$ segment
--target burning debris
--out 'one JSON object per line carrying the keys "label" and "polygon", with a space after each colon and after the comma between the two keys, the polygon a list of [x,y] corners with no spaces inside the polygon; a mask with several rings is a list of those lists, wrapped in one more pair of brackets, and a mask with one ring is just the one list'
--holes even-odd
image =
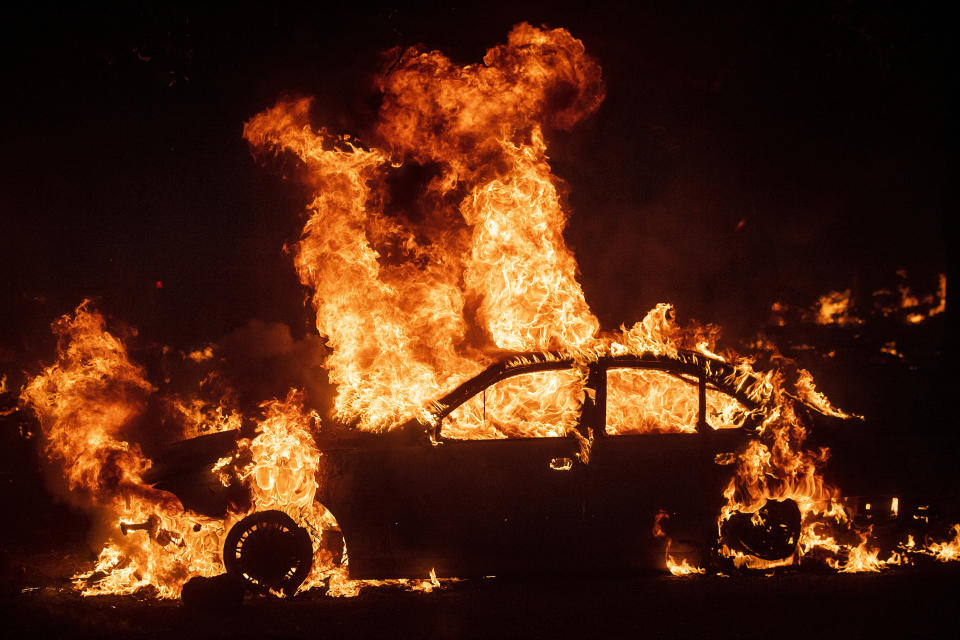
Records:
{"label": "burning debris", "polygon": [[[441,53],[416,47],[395,54],[396,61],[378,80],[383,97],[376,130],[368,141],[310,126],[310,101],[283,101],[247,122],[243,134],[257,152],[291,152],[316,192],[293,260],[301,282],[310,289],[317,330],[332,351],[323,363],[335,388],[334,418],[354,431],[388,435],[412,430],[436,444],[442,419],[447,433],[464,440],[571,439],[578,452],[550,458],[548,472],[572,475],[577,466],[596,465],[594,438],[658,434],[695,438],[725,432],[750,432],[750,444],[712,459],[730,474],[712,530],[718,558],[737,567],[760,568],[793,565],[813,556],[841,571],[878,570],[882,565],[869,533],[856,527],[839,490],[822,478],[829,452],[804,448],[813,415],[851,418],[817,390],[809,373],[776,353],[764,362],[720,348],[715,327],[677,326],[672,305],[659,304],[634,326],[604,332],[584,298],[573,253],[563,240],[566,213],[547,153],[547,131],[569,129],[595,112],[605,97],[600,67],[568,31],[519,25],[477,65],[458,66]],[[217,579],[227,600],[235,602],[237,581],[250,591],[288,595],[322,585],[333,595],[353,595],[364,583],[349,581],[349,552],[337,516],[314,498],[332,476],[318,436],[341,429],[306,406],[299,390],[244,413],[227,392],[212,401],[160,390],[130,358],[123,340],[107,330],[105,319],[86,302],[53,326],[60,339],[58,359],[29,381],[20,397],[39,417],[45,458],[62,473],[64,494],[94,517],[104,543],[95,567],[75,580],[85,594],[154,592],[159,596],[203,600],[204,580],[228,572],[234,579]],[[170,440],[233,433],[237,436],[207,469],[212,489],[227,495],[225,511],[216,517],[183,506],[186,499],[155,487],[141,442],[157,406],[165,407],[177,431]],[[478,394],[445,404],[438,398],[500,362],[506,370],[531,363],[551,367],[493,381]],[[849,291],[826,295],[819,304],[817,323],[857,324]],[[677,554],[666,531],[669,512],[655,515],[654,535],[666,541],[665,564],[675,574],[705,572]],[[425,176],[412,206],[401,208],[390,186],[410,166]],[[955,559],[960,527],[952,542],[911,546],[911,552]],[[944,278],[937,296],[904,308],[942,312],[946,295]],[[185,355],[194,364],[215,364],[214,352],[206,347]],[[426,591],[440,585],[433,568],[429,578],[398,583]],[[597,406],[606,412],[604,423],[587,421]],[[633,360],[634,368],[614,366],[617,358]],[[530,360],[517,359],[520,352],[539,353]],[[590,377],[603,366],[604,382]]]}
{"label": "burning debris", "polygon": [[817,323],[822,325],[837,324],[843,326],[863,323],[861,319],[852,314],[853,304],[851,298],[851,290],[831,292],[821,297],[818,302],[817,314],[815,319]]}
{"label": "burning debris", "polygon": [[899,270],[896,274],[899,281],[895,287],[885,287],[873,291],[867,300],[865,295],[856,295],[851,288],[840,291],[832,291],[823,295],[809,308],[796,307],[782,301],[771,304],[772,324],[778,326],[810,322],[823,326],[856,327],[873,318],[894,318],[908,324],[919,324],[946,311],[947,289],[947,279],[944,273],[937,274],[936,290],[929,293],[916,294],[908,283],[907,271]]}

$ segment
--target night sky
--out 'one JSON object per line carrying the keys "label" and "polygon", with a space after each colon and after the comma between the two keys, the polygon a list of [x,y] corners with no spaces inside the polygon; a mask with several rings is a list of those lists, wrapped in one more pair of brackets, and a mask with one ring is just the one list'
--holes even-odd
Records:
{"label": "night sky", "polygon": [[593,116],[570,133],[551,133],[550,157],[556,173],[567,182],[571,215],[565,238],[578,257],[586,296],[605,329],[633,323],[660,300],[676,304],[679,318],[721,323],[731,340],[748,337],[766,320],[773,300],[807,304],[826,291],[851,288],[859,295],[896,283],[895,271],[905,269],[916,289],[933,291],[937,272],[949,271],[946,233],[952,140],[952,23],[938,10],[900,2],[708,3],[708,9],[677,3],[448,3],[412,10],[350,2],[335,10],[318,3],[196,9],[149,2],[99,6],[41,4],[4,15],[2,246],[1,367],[12,375],[52,355],[49,322],[88,297],[114,321],[138,328],[143,339],[186,349],[213,342],[255,320],[285,323],[297,339],[311,332],[312,317],[284,246],[296,241],[310,193],[298,182],[292,162],[259,162],[241,137],[243,122],[284,96],[315,96],[314,124],[364,137],[376,118],[379,96],[372,86],[381,51],[421,43],[465,64],[476,62],[519,21],[570,29],[602,66],[608,98]]}

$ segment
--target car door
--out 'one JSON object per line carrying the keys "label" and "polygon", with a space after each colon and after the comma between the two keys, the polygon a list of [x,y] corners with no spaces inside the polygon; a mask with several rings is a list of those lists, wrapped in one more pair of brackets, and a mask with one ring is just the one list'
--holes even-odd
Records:
{"label": "car door", "polygon": [[430,523],[430,540],[420,547],[426,557],[432,556],[438,575],[501,575],[534,571],[566,570],[582,539],[585,510],[584,466],[576,464],[577,439],[567,433],[580,425],[583,404],[585,376],[575,368],[520,373],[495,382],[459,406],[441,421],[436,445],[427,457],[432,479],[421,502],[428,508],[422,517]]}
{"label": "car door", "polygon": [[[643,365],[611,366],[603,367],[598,403],[596,436],[588,470],[588,522],[596,566],[613,569],[663,568],[666,539],[654,535],[654,522],[662,511],[669,517],[661,523],[672,540],[672,552],[681,556],[708,545],[715,533],[714,523],[723,499],[722,488],[731,475],[731,467],[718,465],[716,455],[718,443],[711,428],[700,420],[701,390],[698,377]],[[736,446],[721,435],[720,447]]]}

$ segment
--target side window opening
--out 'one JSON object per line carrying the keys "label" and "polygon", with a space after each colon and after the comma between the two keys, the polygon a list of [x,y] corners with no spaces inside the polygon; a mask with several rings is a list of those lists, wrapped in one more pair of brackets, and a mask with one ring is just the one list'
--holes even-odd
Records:
{"label": "side window opening", "polygon": [[729,429],[742,427],[752,412],[734,398],[709,384],[706,389],[706,422],[712,429]]}
{"label": "side window opening", "polygon": [[462,404],[445,417],[441,424],[441,435],[445,438],[459,440],[480,440],[514,438],[563,437],[577,424],[583,402],[586,376],[577,369],[561,369],[519,374],[494,383]]}
{"label": "side window opening", "polygon": [[679,376],[653,369],[631,368],[612,368],[607,370],[606,424],[605,429],[608,435],[620,435],[654,433],[679,433],[696,434],[699,408],[699,394],[697,378],[689,376]]}

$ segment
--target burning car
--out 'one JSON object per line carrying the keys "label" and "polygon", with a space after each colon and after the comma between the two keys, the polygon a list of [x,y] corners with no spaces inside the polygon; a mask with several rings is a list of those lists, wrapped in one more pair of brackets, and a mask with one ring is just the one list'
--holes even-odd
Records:
{"label": "burning car", "polygon": [[[717,561],[764,568],[792,563],[819,548],[843,570],[878,570],[878,549],[867,549],[868,537],[839,541],[834,530],[850,524],[838,486],[823,480],[826,451],[809,447],[807,413],[848,418],[814,387],[812,375],[761,344],[748,356],[719,348],[716,326],[675,323],[672,304],[659,303],[630,328],[604,329],[588,303],[564,231],[569,213],[548,158],[548,133],[567,130],[596,111],[606,95],[599,65],[568,31],[519,24],[477,64],[461,66],[439,52],[411,46],[376,79],[382,102],[368,142],[312,124],[310,99],[282,100],[244,123],[244,136],[257,156],[286,154],[296,159],[313,194],[293,255],[297,276],[310,293],[317,333],[325,341],[324,374],[336,390],[325,425],[298,399],[302,386],[291,386],[286,400],[267,400],[257,416],[234,405],[240,391],[198,381],[186,395],[152,380],[86,301],[53,325],[60,340],[57,358],[28,382],[20,397],[37,414],[46,459],[59,471],[72,500],[111,527],[92,572],[74,577],[85,593],[131,593],[151,587],[162,597],[179,597],[187,580],[229,572],[255,590],[292,592],[323,580],[316,567],[333,565],[353,578],[460,576],[580,570],[619,571]],[[204,369],[203,381],[218,381],[213,346],[181,357]],[[752,367],[760,358],[771,363],[764,374]],[[491,353],[511,354],[491,365]]]}
{"label": "burning car", "polygon": [[[322,453],[316,498],[332,514],[339,526],[319,536],[335,553],[348,549],[350,578],[374,579],[428,576],[455,577],[565,571],[625,571],[663,567],[665,543],[673,555],[703,563],[718,551],[717,521],[735,454],[756,434],[761,407],[747,394],[734,366],[695,352],[681,351],[674,356],[609,355],[586,362],[554,352],[518,354],[492,365],[439,399],[423,415],[386,434],[371,434],[341,429],[319,434],[317,444]],[[224,565],[257,588],[295,591],[308,573],[313,555],[308,534],[278,510],[250,515],[232,527],[224,546]],[[146,480],[177,494],[187,508],[213,515],[224,513],[229,495],[211,472],[211,466],[234,447],[239,431],[228,431],[180,443],[159,459]],[[729,513],[720,538],[723,544],[769,561],[794,559],[800,533],[800,511],[794,501],[772,501],[745,521]]]}

